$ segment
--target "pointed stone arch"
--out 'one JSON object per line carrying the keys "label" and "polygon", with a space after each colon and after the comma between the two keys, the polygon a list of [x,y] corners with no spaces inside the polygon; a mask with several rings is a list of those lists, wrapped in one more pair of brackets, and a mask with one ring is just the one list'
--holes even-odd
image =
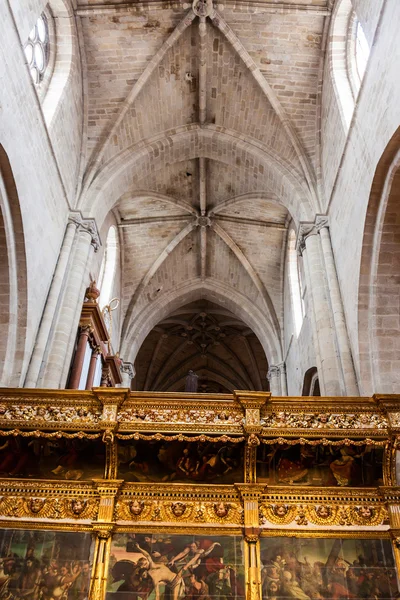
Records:
{"label": "pointed stone arch", "polygon": [[197,125],[188,125],[161,134],[145,142],[140,142],[118,154],[99,172],[86,194],[81,200],[79,208],[86,214],[94,214],[100,225],[126,189],[131,189],[134,181],[143,188],[141,181],[149,172],[160,169],[167,163],[202,157],[225,162],[235,168],[239,161],[248,161],[250,171],[262,182],[262,186],[280,199],[282,204],[287,208],[295,221],[310,220],[313,214],[309,191],[304,181],[290,163],[271,153],[267,147],[236,132],[211,125],[201,127]]}
{"label": "pointed stone arch", "polygon": [[204,281],[199,278],[195,278],[184,283],[170,291],[158,297],[127,323],[126,332],[121,350],[121,354],[130,362],[134,363],[137,354],[143,342],[151,330],[162,320],[177,309],[197,299],[204,298],[228,309],[251,328],[259,340],[263,348],[268,361],[272,365],[283,361],[280,337],[274,329],[271,315],[261,310],[242,294],[222,283],[211,278]]}
{"label": "pointed stone arch", "polygon": [[396,393],[400,383],[400,283],[399,271],[400,267],[400,243],[398,239],[398,230],[400,223],[400,127],[389,142],[377,166],[371,189],[365,223],[361,262],[358,301],[358,332],[360,371],[360,377],[363,394],[378,392],[387,393]]}
{"label": "pointed stone arch", "polygon": [[27,317],[27,279],[24,234],[17,187],[14,178],[10,162],[4,148],[0,144],[0,245],[1,267],[0,288],[2,297],[0,327],[1,338],[0,351],[0,381],[2,386],[20,386],[25,352]]}

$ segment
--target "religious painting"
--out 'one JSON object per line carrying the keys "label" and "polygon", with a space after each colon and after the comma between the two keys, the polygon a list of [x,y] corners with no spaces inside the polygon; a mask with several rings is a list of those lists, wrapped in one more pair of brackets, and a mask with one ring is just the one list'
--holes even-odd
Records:
{"label": "religious painting", "polygon": [[91,554],[92,542],[90,533],[2,529],[0,533],[0,600],[87,600],[89,589],[91,569]]}
{"label": "religious painting", "polygon": [[98,440],[55,438],[50,439],[18,436],[14,437],[3,438],[3,443],[0,447],[0,477],[7,478],[12,477],[21,478],[69,480],[89,480],[93,478],[103,478],[105,469],[105,446],[100,439]]}
{"label": "religious painting", "polygon": [[336,600],[360,598],[378,600],[394,598],[398,596],[397,580],[391,544],[390,540],[384,539],[282,538],[261,538],[262,585],[263,599],[270,598],[277,600],[289,598],[300,600],[316,600],[329,599]]}
{"label": "religious painting", "polygon": [[354,445],[344,446],[297,444],[263,444],[258,447],[257,454],[257,482],[283,486],[294,485],[317,486],[338,486],[373,487],[383,484],[383,448],[371,445]]}
{"label": "religious painting", "polygon": [[243,482],[243,443],[237,444],[225,442],[188,442],[172,441],[174,442],[133,440],[122,441],[118,442],[118,477],[126,481],[143,482],[181,482],[229,484]]}
{"label": "religious painting", "polygon": [[242,538],[234,536],[208,536],[153,534],[118,534],[113,537],[109,567],[106,600],[214,600],[244,600],[245,591],[244,584],[244,565],[242,543]]}

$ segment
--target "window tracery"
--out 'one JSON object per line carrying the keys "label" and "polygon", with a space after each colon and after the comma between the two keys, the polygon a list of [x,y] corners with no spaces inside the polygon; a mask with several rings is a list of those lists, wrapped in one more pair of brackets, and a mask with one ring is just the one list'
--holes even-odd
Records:
{"label": "window tracery", "polygon": [[28,40],[24,47],[25,54],[33,81],[37,85],[41,83],[49,63],[50,51],[50,42],[48,20],[44,12],[42,13],[35,24],[29,35]]}

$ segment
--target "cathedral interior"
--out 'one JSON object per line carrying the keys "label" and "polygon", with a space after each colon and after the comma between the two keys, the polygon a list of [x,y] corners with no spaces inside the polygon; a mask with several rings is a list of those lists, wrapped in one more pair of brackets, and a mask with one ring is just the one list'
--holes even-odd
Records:
{"label": "cathedral interior", "polygon": [[393,600],[400,595],[400,0],[3,0],[0,9],[0,600]]}

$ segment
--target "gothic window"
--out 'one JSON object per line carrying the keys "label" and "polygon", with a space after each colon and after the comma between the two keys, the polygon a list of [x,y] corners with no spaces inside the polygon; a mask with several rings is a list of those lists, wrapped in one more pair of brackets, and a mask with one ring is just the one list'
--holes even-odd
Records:
{"label": "gothic window", "polygon": [[44,12],[42,13],[31,31],[27,42],[24,48],[25,55],[29,66],[31,75],[33,80],[36,85],[40,84],[43,79],[49,63],[50,49],[50,44],[48,20]]}
{"label": "gothic window", "polygon": [[301,274],[299,269],[298,258],[296,248],[295,230],[291,229],[289,236],[288,258],[289,266],[289,270],[288,270],[293,318],[295,331],[297,336],[299,335],[303,321],[304,316],[302,283],[301,278]]}
{"label": "gothic window", "polygon": [[321,396],[319,381],[318,372],[316,367],[311,367],[313,368],[308,369],[304,377],[303,385],[302,396]]}
{"label": "gothic window", "polygon": [[334,88],[345,129],[348,130],[353,114],[355,105],[368,60],[370,51],[369,46],[362,27],[352,6],[351,0],[341,0],[337,3],[332,22],[332,32],[330,50],[330,64],[332,72]]}
{"label": "gothic window", "polygon": [[362,80],[366,69],[366,68],[370,52],[370,49],[362,27],[359,21],[355,18],[354,31],[354,62],[355,70],[358,81],[358,88]]}
{"label": "gothic window", "polygon": [[117,231],[115,226],[111,226],[108,233],[106,243],[105,250],[100,270],[98,285],[100,292],[99,303],[101,308],[106,306],[111,302],[116,272],[118,255],[118,240]]}

